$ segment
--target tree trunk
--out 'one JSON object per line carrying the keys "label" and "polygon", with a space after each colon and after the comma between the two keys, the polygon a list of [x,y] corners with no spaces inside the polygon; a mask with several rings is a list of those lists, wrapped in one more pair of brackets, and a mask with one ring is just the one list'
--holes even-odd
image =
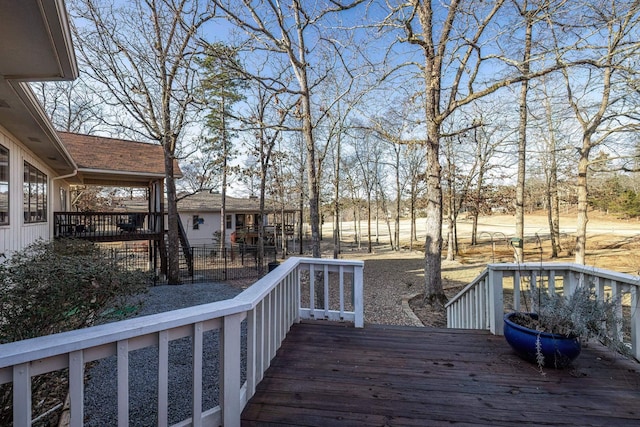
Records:
{"label": "tree trunk", "polygon": [[585,135],[585,141],[583,141],[583,148],[581,151],[578,166],[577,191],[578,203],[578,208],[575,251],[575,262],[579,264],[585,264],[586,252],[586,240],[588,217],[587,211],[588,205],[588,188],[587,183],[588,165],[588,161],[590,150],[590,142]]}
{"label": "tree trunk", "polygon": [[396,166],[395,170],[396,174],[396,205],[395,228],[395,250],[398,251],[400,250],[400,218],[401,198],[401,194],[400,171],[400,150],[397,146],[395,151],[396,155]]}
{"label": "tree trunk", "polygon": [[426,211],[425,263],[425,300],[431,304],[443,304],[447,301],[443,290],[441,274],[442,232],[442,224],[443,200],[441,184],[441,166],[439,162],[439,125],[427,117],[428,139],[426,146],[426,164],[427,172],[426,189],[428,196]]}
{"label": "tree trunk", "polygon": [[546,192],[547,210],[551,244],[551,258],[557,258],[561,249],[560,241],[559,222],[559,205],[557,183],[557,167],[555,151],[555,138],[552,134],[549,148],[550,162],[547,179]]}
{"label": "tree trunk", "polygon": [[[514,246],[515,262],[524,262],[524,216],[526,167],[527,122],[528,114],[527,106],[528,84],[528,80],[524,80],[521,85],[520,99],[519,104],[519,118],[518,159],[517,184],[516,191],[516,235],[522,242],[522,247]],[[532,30],[533,24],[530,16],[525,16],[526,22],[525,46],[521,73],[525,75],[529,75],[532,38]]]}
{"label": "tree trunk", "polygon": [[339,227],[340,205],[339,201],[340,199],[339,187],[340,179],[341,144],[341,140],[338,138],[336,150],[334,189],[334,210],[333,233],[333,240],[334,248],[333,255],[334,259],[338,258],[341,251],[340,248],[340,232]]}
{"label": "tree trunk", "polygon": [[176,195],[176,189],[174,175],[174,157],[165,152],[165,168],[166,180],[168,231],[167,254],[167,280],[169,285],[176,285],[180,284],[179,264],[179,241],[178,218]]}
{"label": "tree trunk", "polygon": [[220,224],[221,222],[220,235],[220,250],[222,254],[226,245],[226,192],[228,168],[228,148],[226,138],[226,115],[224,105],[224,96],[222,99],[222,134],[223,154],[221,196],[221,207],[220,211],[221,217]]}
{"label": "tree trunk", "polygon": [[367,224],[368,242],[367,251],[368,253],[372,253],[372,224],[371,211],[372,213],[371,204],[372,199],[371,197],[371,193],[372,192],[368,191],[367,196]]}

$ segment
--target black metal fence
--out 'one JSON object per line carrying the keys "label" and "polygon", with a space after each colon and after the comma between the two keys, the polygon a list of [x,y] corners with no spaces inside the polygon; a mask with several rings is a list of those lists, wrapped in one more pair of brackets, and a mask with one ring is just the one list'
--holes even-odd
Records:
{"label": "black metal fence", "polygon": [[[265,254],[262,263],[262,269],[259,268],[257,247],[248,245],[233,245],[222,250],[218,247],[190,247],[193,263],[193,275],[190,275],[185,254],[180,250],[180,278],[183,283],[216,282],[253,278],[260,279],[260,269],[264,275],[277,264],[277,252],[274,246],[265,247]],[[122,268],[132,270],[137,269],[150,272],[154,270],[152,259],[148,250],[148,245],[131,247],[127,246],[108,249],[111,255]],[[163,275],[155,274],[154,284],[159,285],[167,283]]]}

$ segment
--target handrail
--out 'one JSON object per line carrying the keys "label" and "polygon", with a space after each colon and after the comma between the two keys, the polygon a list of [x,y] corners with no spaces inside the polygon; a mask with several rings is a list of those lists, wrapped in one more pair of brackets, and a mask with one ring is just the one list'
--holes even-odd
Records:
{"label": "handrail", "polygon": [[625,337],[622,330],[618,332],[630,347],[635,358],[640,360],[640,277],[580,264],[566,263],[507,263],[503,264],[489,264],[481,274],[446,304],[448,327],[478,329],[487,329],[497,335],[503,335],[503,319],[506,309],[504,302],[504,288],[513,289],[513,301],[511,309],[520,310],[520,301],[524,282],[546,287],[550,292],[559,292],[570,293],[583,284],[590,283],[595,289],[596,294],[599,299],[609,298],[617,305],[616,310],[617,314],[628,327],[629,333]]}
{"label": "handrail", "polygon": [[[0,384],[13,383],[14,403],[13,407],[14,427],[31,426],[31,377],[69,367],[69,387],[71,426],[81,426],[84,419],[84,371],[87,363],[116,355],[118,368],[118,425],[129,425],[129,383],[128,376],[130,351],[147,347],[158,347],[158,426],[168,426],[168,342],[183,337],[191,337],[194,353],[192,387],[192,417],[174,425],[200,424],[234,426],[240,425],[240,414],[260,381],[292,324],[303,318],[341,319],[354,322],[356,327],[363,327],[362,273],[364,262],[326,259],[290,258],[233,299],[96,326],[89,328],[0,345]],[[203,364],[202,336],[208,330],[220,330],[220,376],[218,407],[202,409],[202,371],[194,368]],[[321,310],[301,305],[306,298],[313,305],[313,273],[303,280],[306,271],[326,276],[337,273],[337,278],[322,278],[325,297],[337,291],[339,303],[327,298]],[[240,384],[241,362],[246,364],[246,383]],[[241,345],[246,341],[247,355],[245,362],[241,360]],[[242,333],[242,321],[246,321],[246,334]],[[348,300],[349,288],[353,301],[350,308]],[[350,275],[351,287],[345,285]]]}
{"label": "handrail", "polygon": [[116,239],[129,240],[136,238],[143,240],[150,238],[157,239],[162,236],[162,231],[157,225],[162,222],[163,213],[155,212],[54,212],[53,232],[55,238],[70,237],[94,240]]}

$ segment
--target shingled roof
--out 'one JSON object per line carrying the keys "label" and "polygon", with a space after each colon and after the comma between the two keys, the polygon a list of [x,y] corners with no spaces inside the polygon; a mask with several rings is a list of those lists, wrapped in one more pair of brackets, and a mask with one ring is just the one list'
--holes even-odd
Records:
{"label": "shingled roof", "polygon": [[[184,212],[204,212],[219,211],[221,207],[222,197],[219,193],[202,192],[186,197],[178,202],[178,210]],[[238,198],[226,196],[226,211],[236,213],[259,213],[259,198]],[[265,200],[265,209],[268,211],[275,208],[279,210],[280,206],[275,206],[274,202],[270,200]],[[284,211],[291,212],[296,212],[295,208],[286,207]]]}
{"label": "shingled roof", "polygon": [[[64,132],[58,132],[61,140],[78,166],[80,172],[119,172],[123,175],[129,174],[164,177],[164,157],[163,150],[160,145],[120,139]],[[177,161],[174,166],[176,177],[182,176]]]}

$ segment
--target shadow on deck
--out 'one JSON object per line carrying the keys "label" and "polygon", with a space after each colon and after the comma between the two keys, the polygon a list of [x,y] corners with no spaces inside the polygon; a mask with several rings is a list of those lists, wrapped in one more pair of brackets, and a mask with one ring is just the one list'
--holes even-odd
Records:
{"label": "shadow on deck", "polygon": [[536,367],[518,358],[501,336],[494,336],[485,331],[368,325],[360,330],[347,325],[320,322],[305,322],[294,325],[242,414],[242,426],[261,425],[330,426],[340,425],[379,426],[486,425],[497,426],[528,425],[577,426],[640,426],[640,364],[621,358],[596,343],[586,347],[572,369],[558,370],[546,369],[543,376]]}

